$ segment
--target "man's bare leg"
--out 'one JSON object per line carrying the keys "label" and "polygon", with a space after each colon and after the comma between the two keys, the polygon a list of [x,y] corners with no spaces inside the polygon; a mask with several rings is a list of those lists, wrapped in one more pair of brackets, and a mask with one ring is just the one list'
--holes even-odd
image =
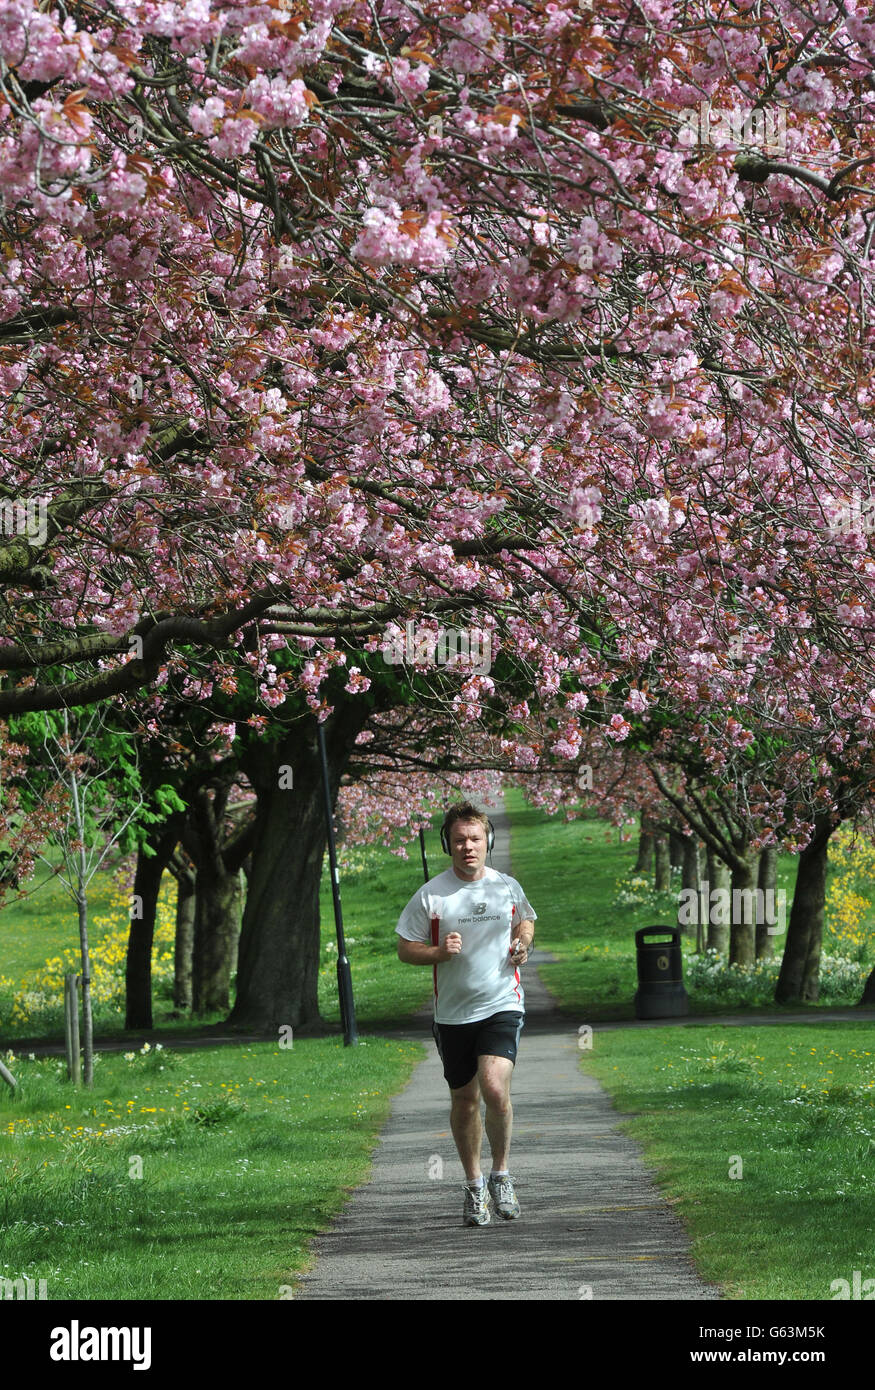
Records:
{"label": "man's bare leg", "polygon": [[492,1167],[495,1172],[507,1172],[512,1129],[513,1112],[510,1097],[510,1087],[514,1064],[507,1058],[484,1054],[478,1058],[478,1074],[479,1086],[486,1105],[486,1130],[492,1154]]}
{"label": "man's bare leg", "polygon": [[482,1143],[482,1125],[480,1109],[481,1094],[478,1076],[476,1074],[465,1087],[451,1090],[451,1128],[456,1147],[465,1172],[466,1180],[472,1181],[482,1177],[480,1159]]}

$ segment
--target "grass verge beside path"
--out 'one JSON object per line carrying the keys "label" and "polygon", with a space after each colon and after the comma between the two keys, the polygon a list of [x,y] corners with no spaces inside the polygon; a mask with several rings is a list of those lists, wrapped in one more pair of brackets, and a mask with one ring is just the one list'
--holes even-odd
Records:
{"label": "grass verge beside path", "polygon": [[875,1278],[875,1050],[871,1024],[823,1024],[665,1028],[656,1030],[595,1032],[592,1051],[581,1053],[581,1068],[602,1082],[620,1113],[635,1112],[619,1127],[643,1144],[646,1160],[656,1167],[658,1184],[684,1221],[692,1241],[692,1255],[703,1278],[720,1283],[728,1299],[834,1299],[833,1281]]}
{"label": "grass verge beside path", "polygon": [[[574,1023],[594,1023],[593,1050],[581,1052],[581,1068],[601,1082],[624,1117],[620,1127],[641,1143],[659,1185],[685,1223],[698,1271],[732,1299],[830,1300],[841,1290],[838,1280],[875,1279],[875,1045],[870,1021],[733,1027],[720,1024],[721,1013],[780,1013],[763,981],[756,988],[762,1001],[754,1009],[728,994],[727,981],[699,991],[691,985],[693,941],[682,942],[691,1014],[714,1013],[714,1025],[599,1031],[598,1021],[633,1019],[636,976],[634,933],[638,927],[674,920],[672,899],[617,905],[617,880],[631,875],[637,842],[619,842],[617,831],[595,820],[563,824],[525,806],[518,791],[506,796],[511,817],[513,870],[538,912],[537,943],[560,959],[540,968],[541,977]],[[781,856],[778,883],[792,897],[796,860]],[[859,999],[859,989],[839,1001],[849,1006]],[[785,938],[775,938],[775,953],[780,958]],[[814,1023],[821,1006],[807,1006]]]}
{"label": "grass verge beside path", "polygon": [[[0,1083],[0,1278],[46,1280],[47,1299],[273,1299],[282,1296],[308,1264],[311,1238],[326,1229],[352,1189],[367,1180],[374,1145],[396,1095],[424,1054],[423,1046],[368,1035],[347,1049],[339,1038],[296,1037],[292,1049],[268,1042],[172,1053],[172,1033],[219,1021],[219,1016],[171,1020],[170,980],[162,956],[155,972],[155,1023],[165,1043],[132,1054],[98,1053],[93,1091],[75,1090],[65,1079],[62,1061],[29,1059],[20,1044],[12,1067],[21,1087],[16,1096]],[[402,908],[422,879],[417,857],[405,862],[383,850],[345,852],[344,906],[359,1022],[373,1029],[384,1020],[397,1024],[431,997],[431,974],[399,964],[393,927]],[[54,883],[0,913],[0,960],[17,978],[0,990],[4,1050],[23,1036],[60,1036],[60,1010],[41,1001],[56,990],[60,970],[44,963],[75,944],[75,924]],[[115,915],[105,928],[117,949],[107,956],[95,1020],[98,1038],[123,1038],[124,925],[117,887],[105,875],[92,902]],[[336,951],[327,871],[323,885],[319,1002],[325,1021],[338,1024]],[[12,1018],[12,997],[32,970],[37,976],[18,1018]]]}
{"label": "grass verge beside path", "polygon": [[328,1225],[353,1188],[366,1180],[376,1137],[389,1112],[391,1096],[403,1086],[424,1052],[420,1045],[368,1037],[351,1049],[334,1039],[302,1040],[287,1050],[270,1043],[175,1054],[167,1050],[99,1055],[93,1091],[74,1090],[57,1061],[16,1059],[20,1095],[0,1085],[0,1277],[45,1279],[47,1299],[265,1300],[289,1296],[296,1274],[308,1266],[307,1243]]}

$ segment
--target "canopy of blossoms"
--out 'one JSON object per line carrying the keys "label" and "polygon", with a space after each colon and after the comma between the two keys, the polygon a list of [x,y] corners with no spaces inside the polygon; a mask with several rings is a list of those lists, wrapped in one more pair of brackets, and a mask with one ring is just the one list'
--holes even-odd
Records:
{"label": "canopy of blossoms", "polygon": [[[350,694],[368,690],[368,666],[411,621],[463,625],[531,674],[531,702],[562,698],[556,753],[577,759],[589,717],[616,743],[655,707],[679,711],[705,732],[714,771],[766,729],[800,749],[867,745],[875,722],[869,486],[873,427],[872,312],[874,20],[866,3],[672,4],[665,0],[501,3],[142,1],[71,4],[0,0],[0,398],[3,402],[1,714],[82,703],[160,684],[168,668],[191,669],[193,697],[235,688],[242,668],[254,673],[267,709],[298,685],[321,715],[326,675],[345,664]],[[476,721],[491,701],[524,720],[518,689],[465,665],[449,702],[458,718]],[[510,765],[531,765],[539,749],[510,735],[503,748]]]}

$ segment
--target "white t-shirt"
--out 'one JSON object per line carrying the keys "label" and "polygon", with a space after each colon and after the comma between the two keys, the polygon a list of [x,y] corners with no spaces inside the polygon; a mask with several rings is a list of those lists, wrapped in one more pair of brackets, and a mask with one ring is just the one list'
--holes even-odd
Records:
{"label": "white t-shirt", "polygon": [[517,881],[487,866],[483,878],[473,881],[462,880],[451,868],[427,882],[410,900],[399,918],[396,933],[407,940],[440,945],[449,933],[458,932],[462,938],[462,951],[434,967],[435,1020],[439,1023],[457,1024],[477,1021],[503,1011],[524,1012],[524,998],[518,968],[513,965],[509,950],[523,920],[536,920],[536,915]]}

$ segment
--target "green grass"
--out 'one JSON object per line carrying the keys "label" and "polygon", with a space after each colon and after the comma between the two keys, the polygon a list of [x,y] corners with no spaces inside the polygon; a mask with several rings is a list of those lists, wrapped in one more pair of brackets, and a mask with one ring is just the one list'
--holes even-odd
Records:
{"label": "green grass", "polygon": [[[46,865],[38,865],[32,879],[23,886],[28,895],[18,900],[7,900],[0,911],[0,974],[17,980],[69,947],[78,949],[79,937],[77,909],[60,881]],[[102,870],[96,875],[88,889],[89,917],[107,916],[111,910],[112,874]],[[56,862],[58,856],[49,851],[47,856]]]}
{"label": "green grass", "polygon": [[672,1200],[692,1239],[692,1254],[702,1276],[723,1286],[725,1297],[739,1299],[831,1299],[831,1284],[860,1270],[864,1279],[875,1277],[875,1050],[870,1022],[833,1023],[710,1028],[706,1026],[594,1032],[592,1051],[581,1053],[581,1068],[605,1085],[618,1112],[635,1114],[619,1127],[642,1143],[647,1163],[655,1165],[659,1189]]}
{"label": "green grass", "polygon": [[180,1054],[153,1051],[127,1062],[122,1054],[103,1054],[98,1059],[93,1092],[75,1091],[53,1060],[16,1060],[19,1094],[0,1086],[0,1224],[3,1230],[0,1277],[46,1279],[48,1299],[274,1299],[290,1296],[296,1273],[306,1266],[308,1241],[328,1225],[351,1189],[366,1179],[375,1138],[388,1113],[390,1101],[424,1053],[421,1046],[368,1037],[352,1049],[335,1039],[304,1040],[285,1050],[269,1043]]}

